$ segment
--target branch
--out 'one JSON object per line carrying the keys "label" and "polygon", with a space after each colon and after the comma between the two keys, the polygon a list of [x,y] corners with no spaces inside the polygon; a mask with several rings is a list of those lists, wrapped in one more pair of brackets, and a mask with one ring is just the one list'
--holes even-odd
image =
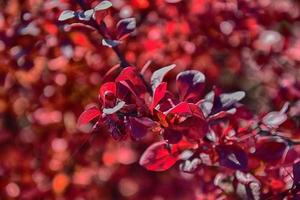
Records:
{"label": "branch", "polygon": [[[100,25],[92,18],[91,17],[90,24],[91,26],[96,29],[99,34],[104,38],[110,37],[108,36],[110,35],[105,34],[104,30],[106,29],[106,24],[102,21]],[[131,65],[127,62],[124,56],[121,52],[118,46],[116,46],[112,48],[115,53],[117,56],[120,62],[120,67],[125,68]],[[84,0],[75,0],[75,2],[82,8],[80,9],[87,10],[91,8],[86,4]]]}

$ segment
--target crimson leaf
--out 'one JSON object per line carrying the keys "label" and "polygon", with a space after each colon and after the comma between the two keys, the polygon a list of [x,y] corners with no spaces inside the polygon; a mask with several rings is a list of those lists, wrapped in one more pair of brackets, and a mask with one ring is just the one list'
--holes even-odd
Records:
{"label": "crimson leaf", "polygon": [[188,149],[193,148],[193,144],[189,143],[185,141],[182,141],[176,144],[168,146],[167,142],[162,141],[161,142],[157,142],[148,147],[141,157],[139,161],[139,164],[144,167],[148,170],[153,171],[164,171],[168,169],[174,165],[179,158],[180,153],[185,150]]}
{"label": "crimson leaf", "polygon": [[204,87],[205,77],[201,72],[194,70],[188,70],[178,74],[176,78],[176,83],[181,99],[186,100],[190,99],[191,98],[195,98],[200,96]]}
{"label": "crimson leaf", "polygon": [[257,157],[264,161],[268,162],[277,161],[281,159],[287,147],[287,146],[285,143],[276,141],[277,140],[260,140],[256,146],[256,150],[254,154]]}
{"label": "crimson leaf", "polygon": [[247,154],[244,152],[245,151],[238,146],[234,145],[219,145],[216,147],[217,153],[218,151],[220,161],[220,165],[233,169],[242,170],[246,169],[248,164],[248,159]]}
{"label": "crimson leaf", "polygon": [[159,102],[165,95],[167,87],[167,83],[166,82],[162,82],[164,83],[161,83],[156,87],[154,91],[152,103],[151,108],[153,110]]}
{"label": "crimson leaf", "polygon": [[100,111],[97,107],[92,107],[86,110],[79,116],[77,124],[79,125],[77,126],[81,126],[84,125],[88,123],[92,120],[99,116],[100,116],[101,112]]}
{"label": "crimson leaf", "polygon": [[300,183],[300,161],[296,162],[293,166],[293,173],[294,185],[299,185]]}

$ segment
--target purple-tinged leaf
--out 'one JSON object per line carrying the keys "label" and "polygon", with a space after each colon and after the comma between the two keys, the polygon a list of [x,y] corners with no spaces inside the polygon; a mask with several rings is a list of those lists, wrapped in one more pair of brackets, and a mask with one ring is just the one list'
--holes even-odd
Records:
{"label": "purple-tinged leaf", "polygon": [[248,159],[247,154],[244,152],[245,151],[238,146],[234,145],[219,145],[216,147],[217,153],[218,151],[219,157],[220,165],[226,167],[233,169],[244,170],[247,168],[248,163]]}
{"label": "purple-tinged leaf", "polygon": [[181,131],[170,128],[166,128],[164,131],[163,136],[166,141],[171,144],[175,144],[179,142],[182,138],[183,134]]}
{"label": "purple-tinged leaf", "polygon": [[125,102],[123,101],[119,101],[115,107],[111,108],[105,108],[103,109],[103,113],[108,114],[112,114],[117,112],[121,109],[122,109],[125,104]]}
{"label": "purple-tinged leaf", "polygon": [[204,89],[205,76],[201,72],[194,70],[187,70],[189,71],[185,71],[178,74],[176,78],[176,83],[179,94],[182,100],[186,100],[194,98],[198,98],[202,95],[203,87]]}
{"label": "purple-tinged leaf", "polygon": [[135,18],[128,18],[120,20],[117,24],[117,30],[118,34],[117,37],[118,39],[122,39],[126,37],[129,34],[135,30],[136,26],[136,22]]}
{"label": "purple-tinged leaf", "polygon": [[300,161],[296,162],[293,166],[293,177],[294,185],[299,185],[300,183]]}
{"label": "purple-tinged leaf", "polygon": [[71,10],[67,10],[63,11],[60,15],[58,19],[59,21],[63,21],[74,18],[75,16],[75,12]]}
{"label": "purple-tinged leaf", "polygon": [[155,71],[152,75],[151,78],[151,82],[152,90],[155,91],[155,88],[162,82],[164,77],[168,72],[176,67],[176,65],[175,64],[171,64],[171,65],[161,68],[160,69]]}
{"label": "purple-tinged leaf", "polygon": [[147,133],[149,129],[155,125],[155,122],[150,119],[151,118],[141,117],[143,118],[130,117],[129,120],[130,128],[132,137],[136,140],[139,140],[143,138]]}
{"label": "purple-tinged leaf", "polygon": [[79,116],[77,124],[78,124],[78,126],[86,125],[87,124],[91,121],[97,117],[101,115],[101,114],[100,110],[96,107],[92,107],[86,110]]}
{"label": "purple-tinged leaf", "polygon": [[111,7],[112,5],[113,4],[109,1],[105,1],[107,0],[100,2],[96,7],[95,5],[94,10],[97,11],[105,10]]}

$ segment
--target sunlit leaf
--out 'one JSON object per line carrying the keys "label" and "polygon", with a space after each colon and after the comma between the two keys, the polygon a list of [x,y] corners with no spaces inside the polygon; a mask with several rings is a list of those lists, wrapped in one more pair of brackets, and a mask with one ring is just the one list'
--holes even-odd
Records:
{"label": "sunlit leaf", "polygon": [[112,114],[117,112],[123,108],[123,107],[126,103],[123,101],[119,101],[115,107],[111,108],[105,108],[103,109],[103,113],[108,114]]}
{"label": "sunlit leaf", "polygon": [[185,116],[193,116],[200,117],[198,118],[204,119],[204,116],[200,108],[196,105],[192,103],[182,102],[181,102],[166,112],[164,113],[169,114],[177,114]]}
{"label": "sunlit leaf", "polygon": [[104,101],[105,100],[105,96],[110,94],[114,96],[116,95],[116,83],[114,82],[106,82],[108,83],[103,83],[105,84],[101,85],[99,92],[99,94],[100,98]]}
{"label": "sunlit leaf", "polygon": [[151,104],[152,109],[155,108],[155,107],[159,102],[165,95],[167,87],[167,83],[166,82],[162,82],[164,83],[159,84],[155,89],[153,96],[152,105]]}
{"label": "sunlit leaf", "polygon": [[71,10],[67,10],[63,11],[60,15],[58,19],[59,21],[63,21],[74,18],[75,16],[75,12]]}
{"label": "sunlit leaf", "polygon": [[95,5],[94,10],[97,11],[104,10],[109,8],[113,5],[112,4],[110,1],[106,1],[107,0],[100,2],[96,7]]}
{"label": "sunlit leaf", "polygon": [[97,117],[100,116],[101,112],[100,111],[97,107],[92,107],[86,110],[79,116],[77,124],[80,126],[85,125]]}
{"label": "sunlit leaf", "polygon": [[164,171],[168,169],[174,165],[179,158],[180,153],[185,150],[188,149],[193,148],[193,146],[195,146],[190,143],[183,141],[182,140],[179,144],[169,145],[165,142],[157,142],[148,147],[141,157],[139,163],[142,166],[151,171]]}
{"label": "sunlit leaf", "polygon": [[77,12],[77,16],[79,20],[85,21],[89,21],[93,15],[94,14],[94,10],[93,9],[89,9],[89,10]]}
{"label": "sunlit leaf", "polygon": [[224,93],[220,95],[220,97],[222,104],[223,107],[229,107],[243,99],[245,96],[245,92],[241,91],[236,91],[238,92],[228,93]]}
{"label": "sunlit leaf", "polygon": [[159,69],[154,72],[153,73],[151,77],[151,82],[152,90],[154,91],[157,86],[162,82],[164,77],[168,72],[176,67],[176,65],[174,64],[167,66]]}
{"label": "sunlit leaf", "polygon": [[286,112],[288,108],[289,104],[290,103],[285,103],[282,108],[279,112],[275,111],[269,113],[262,118],[263,123],[272,128],[276,128],[280,126],[282,123],[286,121],[287,117]]}
{"label": "sunlit leaf", "polygon": [[147,90],[142,78],[141,78],[139,73],[135,67],[128,67],[124,68],[116,79],[117,82],[126,81],[131,90],[132,90],[138,95],[144,94]]}

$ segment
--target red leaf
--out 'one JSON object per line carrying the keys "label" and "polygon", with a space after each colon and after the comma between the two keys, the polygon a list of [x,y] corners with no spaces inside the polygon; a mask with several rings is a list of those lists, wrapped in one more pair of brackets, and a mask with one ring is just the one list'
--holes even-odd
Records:
{"label": "red leaf", "polygon": [[286,144],[282,142],[278,142],[274,140],[261,140],[257,145],[256,147],[255,156],[259,158],[264,161],[269,162],[277,161],[281,159],[283,155],[286,150],[287,146]]}
{"label": "red leaf", "polygon": [[166,128],[163,134],[164,139],[167,141],[169,141],[167,142],[171,144],[175,144],[177,143],[182,139],[182,135],[183,135],[182,131],[171,128]]}
{"label": "red leaf", "polygon": [[293,166],[293,173],[294,185],[299,185],[300,183],[300,161],[296,162]]}
{"label": "red leaf", "polygon": [[131,132],[132,137],[136,140],[139,140],[143,138],[147,133],[149,129],[150,128],[155,125],[155,124],[156,123],[149,118],[143,117],[141,118],[131,117],[130,116],[129,121]]}
{"label": "red leaf", "polygon": [[154,109],[159,102],[165,95],[167,87],[167,83],[166,82],[162,82],[164,83],[161,83],[156,87],[154,92],[153,97],[151,108],[152,111]]}
{"label": "red leaf", "polygon": [[248,160],[247,154],[245,153],[243,149],[242,150],[239,146],[233,145],[219,145],[216,147],[217,153],[218,151],[220,161],[220,165],[233,169],[235,169],[242,170],[247,168]]}
{"label": "red leaf", "polygon": [[235,114],[236,110],[236,108],[232,108],[232,109],[225,111],[221,111],[213,115],[208,118],[209,121],[212,121],[224,118],[229,116],[230,115]]}
{"label": "red leaf", "polygon": [[162,141],[163,142],[157,142],[151,145],[143,154],[140,159],[139,164],[144,167],[148,170],[153,171],[164,171],[168,169],[174,165],[179,158],[179,154],[183,151],[187,149],[193,148],[193,144],[183,141],[173,145],[170,145],[170,148],[168,148],[168,144],[166,142]]}
{"label": "red leaf", "polygon": [[97,107],[92,107],[86,110],[79,116],[77,124],[79,125],[77,126],[81,126],[84,125],[88,123],[97,117],[100,116],[101,112],[100,111]]}
{"label": "red leaf", "polygon": [[133,89],[137,95],[139,95],[144,94],[147,90],[145,85],[139,73],[136,69],[137,68],[131,67],[125,67],[127,68],[123,69],[119,76],[116,78],[116,82],[127,81],[125,82],[130,83],[131,89]]}
{"label": "red leaf", "polygon": [[178,89],[181,99],[186,100],[190,99],[199,98],[202,92],[204,86],[205,78],[204,74],[201,73],[201,72],[194,70],[188,70],[183,72],[182,72],[177,75],[176,80],[177,89]]}
{"label": "red leaf", "polygon": [[95,13],[93,14],[95,14],[95,18],[97,22],[98,23],[100,24],[101,22],[108,13],[108,9],[112,6],[111,2],[107,1],[103,1],[101,2],[97,5],[94,8]]}
{"label": "red leaf", "polygon": [[114,82],[106,82],[108,83],[104,83],[100,88],[99,93],[100,97],[103,101],[105,100],[105,96],[109,94],[111,94],[115,96],[116,96],[116,83]]}
{"label": "red leaf", "polygon": [[120,20],[117,24],[117,31],[118,33],[117,38],[119,39],[123,39],[127,36],[132,32],[135,30],[136,26],[136,22],[135,18],[127,18]]}
{"label": "red leaf", "polygon": [[200,108],[196,105],[192,103],[182,102],[181,102],[166,112],[168,114],[174,114],[187,115],[199,117],[199,118],[204,119],[204,116]]}

